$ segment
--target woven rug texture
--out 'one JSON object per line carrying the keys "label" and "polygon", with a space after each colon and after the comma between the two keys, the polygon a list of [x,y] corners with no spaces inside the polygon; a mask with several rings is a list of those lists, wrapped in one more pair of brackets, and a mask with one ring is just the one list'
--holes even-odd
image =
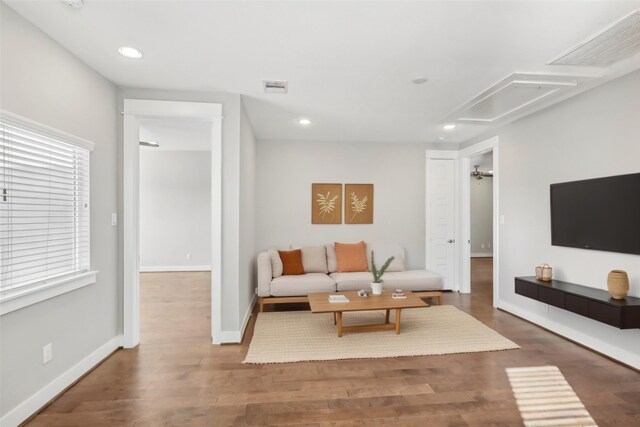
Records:
{"label": "woven rug texture", "polygon": [[[259,313],[255,326],[252,340],[244,363],[260,364],[311,361],[455,354],[516,349],[520,347],[473,317],[449,305],[402,310],[400,335],[390,331],[355,333],[344,333],[342,337],[338,337],[332,314],[313,314],[308,311],[276,312]],[[343,325],[384,323],[384,311],[365,312],[349,312],[343,314]],[[394,322],[394,310],[391,310],[391,322]]]}

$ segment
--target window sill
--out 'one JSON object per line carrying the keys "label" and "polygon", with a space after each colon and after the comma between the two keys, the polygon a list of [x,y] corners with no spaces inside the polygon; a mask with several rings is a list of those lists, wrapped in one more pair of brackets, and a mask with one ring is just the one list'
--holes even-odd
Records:
{"label": "window sill", "polygon": [[14,291],[8,291],[4,294],[0,295],[0,316],[40,302],[89,285],[95,283],[98,271],[89,271],[91,272],[82,273],[71,277],[67,277],[45,283],[35,287],[31,287],[27,289],[18,289]]}

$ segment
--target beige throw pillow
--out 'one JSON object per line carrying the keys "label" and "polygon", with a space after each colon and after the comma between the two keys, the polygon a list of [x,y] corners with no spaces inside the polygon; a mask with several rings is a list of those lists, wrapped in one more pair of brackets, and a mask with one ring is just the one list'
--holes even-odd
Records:
{"label": "beige throw pillow", "polygon": [[269,248],[268,252],[270,256],[272,268],[272,274],[273,278],[281,277],[283,273],[283,263],[281,259],[277,249],[273,248]]}
{"label": "beige throw pillow", "polygon": [[325,246],[313,246],[311,247],[302,247],[302,262],[304,269],[306,273],[321,273],[328,274],[327,261],[327,256]]}
{"label": "beige throw pillow", "polygon": [[404,250],[403,247],[397,244],[367,244],[367,259],[370,269],[371,267],[371,251],[373,251],[376,265],[379,269],[389,257],[393,256],[394,259],[386,271],[391,272],[406,271]]}

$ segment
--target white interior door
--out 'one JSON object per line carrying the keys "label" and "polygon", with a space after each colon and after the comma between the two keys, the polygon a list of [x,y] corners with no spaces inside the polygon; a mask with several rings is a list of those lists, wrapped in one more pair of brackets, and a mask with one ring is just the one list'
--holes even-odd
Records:
{"label": "white interior door", "polygon": [[456,244],[455,207],[456,199],[455,176],[455,159],[430,159],[427,178],[428,196],[428,237],[429,263],[428,268],[444,276],[444,289],[455,289],[456,258]]}

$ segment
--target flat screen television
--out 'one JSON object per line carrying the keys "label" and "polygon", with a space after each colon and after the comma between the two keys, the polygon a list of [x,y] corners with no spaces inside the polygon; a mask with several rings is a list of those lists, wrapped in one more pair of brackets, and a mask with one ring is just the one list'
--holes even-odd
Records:
{"label": "flat screen television", "polygon": [[550,188],[551,208],[551,225],[552,245],[633,254],[640,254],[640,173],[571,182],[552,184]]}

